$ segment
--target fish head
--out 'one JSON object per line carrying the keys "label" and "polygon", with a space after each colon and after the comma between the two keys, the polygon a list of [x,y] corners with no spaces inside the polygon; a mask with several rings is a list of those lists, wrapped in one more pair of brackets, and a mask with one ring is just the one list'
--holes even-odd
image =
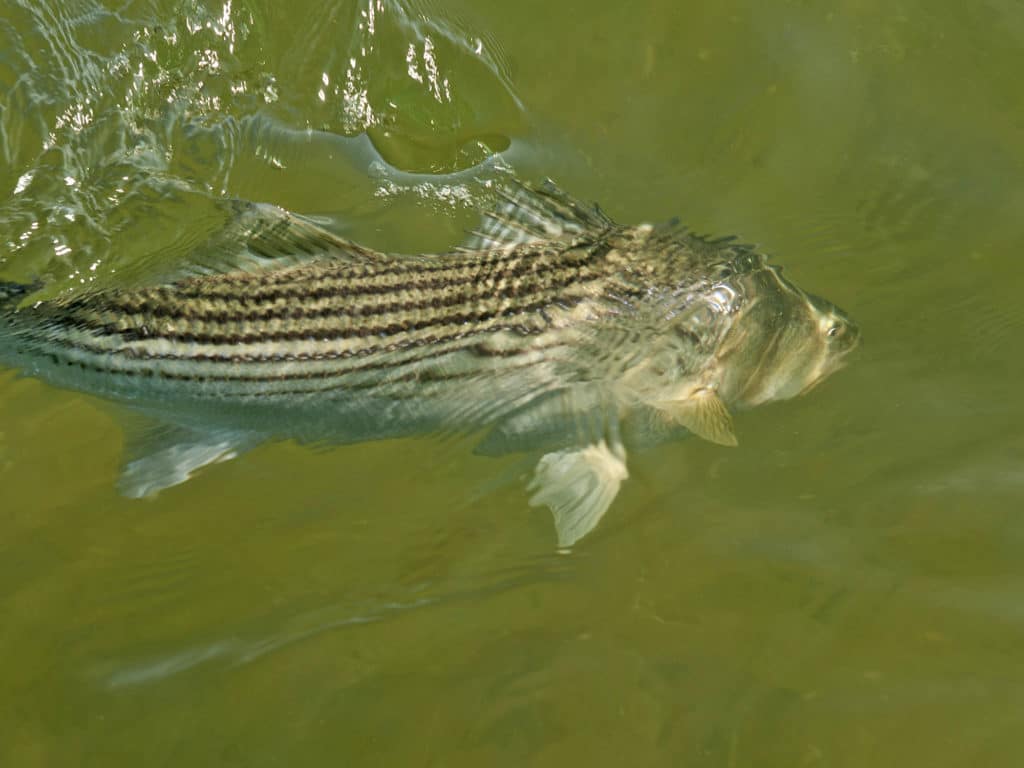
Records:
{"label": "fish head", "polygon": [[739,407],[750,407],[767,402],[792,398],[807,393],[844,365],[846,357],[860,343],[859,327],[844,311],[830,301],[805,292],[783,277],[780,267],[770,266],[747,278],[745,287],[746,303],[736,314],[717,357],[717,366],[720,378],[719,390],[725,399]]}

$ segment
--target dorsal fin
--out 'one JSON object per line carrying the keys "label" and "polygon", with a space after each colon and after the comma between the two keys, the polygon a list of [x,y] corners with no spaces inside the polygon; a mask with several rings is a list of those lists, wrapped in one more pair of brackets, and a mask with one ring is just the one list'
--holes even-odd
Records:
{"label": "dorsal fin", "polygon": [[235,271],[261,271],[268,268],[279,268],[319,259],[363,263],[385,260],[385,256],[338,236],[311,219],[269,204],[234,201],[232,205],[233,217],[223,229],[198,248],[191,264],[173,276],[178,278]]}
{"label": "dorsal fin", "polygon": [[596,234],[614,226],[614,222],[605,215],[597,205],[588,205],[572,198],[549,179],[539,186],[523,182],[497,189],[502,201],[492,210],[486,212],[480,229],[471,233],[472,237],[465,247],[468,250],[485,250],[506,248],[533,241],[566,239],[592,232]]}

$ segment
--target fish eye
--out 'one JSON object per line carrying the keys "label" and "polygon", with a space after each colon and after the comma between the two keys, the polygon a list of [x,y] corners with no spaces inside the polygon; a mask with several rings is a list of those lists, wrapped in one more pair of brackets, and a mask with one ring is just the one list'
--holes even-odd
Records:
{"label": "fish eye", "polygon": [[834,322],[829,328],[827,332],[827,337],[834,338],[840,336],[845,330],[845,326],[840,322]]}

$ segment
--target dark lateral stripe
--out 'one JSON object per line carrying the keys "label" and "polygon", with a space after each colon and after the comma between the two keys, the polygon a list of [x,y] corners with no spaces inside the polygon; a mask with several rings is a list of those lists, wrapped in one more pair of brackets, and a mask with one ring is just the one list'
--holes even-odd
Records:
{"label": "dark lateral stripe", "polygon": [[[509,357],[531,350],[527,348],[492,350],[487,347],[484,335],[478,331],[469,330],[438,336],[423,337],[414,344],[392,343],[359,350],[333,350],[323,353],[305,354],[301,353],[265,355],[234,354],[218,355],[205,354],[186,356],[154,354],[132,347],[113,349],[100,345],[64,338],[59,340],[66,351],[82,353],[109,361],[107,365],[91,364],[94,369],[106,371],[111,375],[145,375],[166,378],[186,376],[160,369],[159,363],[181,364],[181,366],[218,364],[231,367],[262,363],[323,362],[356,358],[365,361],[348,366],[319,368],[315,373],[338,378],[417,365],[452,354],[468,351],[479,357]],[[292,378],[300,379],[310,372],[264,373],[244,370],[238,374],[204,373],[198,371],[185,377],[194,381],[236,381],[270,382]],[[531,326],[520,323],[510,323],[490,328],[489,332],[512,331],[525,337],[534,336],[548,329],[543,326]],[[400,359],[366,360],[374,355],[423,350],[422,354],[411,354]],[[158,363],[150,368],[140,365],[131,368],[115,365],[118,359]],[[69,360],[69,364],[84,364],[80,361]],[[447,345],[465,340],[463,344]],[[50,337],[50,343],[58,340]]]}
{"label": "dark lateral stripe", "polygon": [[[411,285],[430,282],[440,285],[456,284],[465,279],[467,273],[482,271],[493,265],[483,263],[467,262],[459,264],[449,263],[439,265],[407,264],[390,268],[374,269],[373,265],[329,264],[288,268],[268,273],[268,278],[241,273],[205,278],[195,278],[172,286],[178,295],[189,299],[222,298],[231,300],[268,301],[308,294],[310,287],[322,285],[332,293],[344,293],[355,296],[365,294],[370,295],[393,288],[399,282]],[[531,259],[519,256],[517,261],[527,262]]]}
{"label": "dark lateral stripe", "polygon": [[546,259],[539,256],[519,259],[514,266],[503,271],[472,270],[466,265],[445,268],[449,275],[424,279],[423,275],[435,270],[427,268],[380,273],[368,276],[375,279],[381,275],[401,276],[409,279],[399,282],[358,280],[348,269],[317,270],[301,280],[293,280],[277,284],[271,292],[253,291],[244,283],[237,283],[244,290],[234,293],[227,293],[216,290],[218,277],[202,284],[198,290],[185,290],[177,286],[125,295],[121,301],[109,302],[110,309],[139,313],[156,304],[185,300],[237,303],[246,307],[296,299],[306,301],[341,299],[354,303],[359,299],[401,292],[413,293],[454,289],[482,291],[481,283],[490,281],[511,283],[527,277],[539,278],[563,271],[565,279],[570,282],[573,276],[582,277],[581,270],[593,257],[592,253],[579,254],[580,258],[565,258],[570,252],[557,259]]}
{"label": "dark lateral stripe", "polygon": [[[528,337],[551,329],[550,322],[542,309],[534,315],[482,328],[470,327],[440,334],[428,334],[408,339],[392,340],[384,343],[352,348],[318,349],[314,351],[288,350],[258,353],[229,349],[227,344],[209,344],[215,348],[226,348],[224,352],[178,352],[156,353],[144,346],[146,339],[134,342],[129,347],[119,333],[97,337],[94,329],[70,323],[63,323],[65,331],[81,331],[92,336],[95,342],[60,334],[59,326],[51,326],[40,341],[43,346],[56,342],[67,348],[88,354],[109,356],[141,361],[231,365],[317,362],[369,357],[375,355],[411,351],[420,347],[439,346],[438,355],[447,354],[449,350],[445,345],[472,336],[476,337],[475,353],[480,356],[509,357],[522,353],[525,349],[493,347],[486,343],[486,335],[509,332]],[[292,343],[321,346],[325,343],[320,337],[308,338],[303,337]],[[551,306],[569,309],[584,299],[577,297],[570,301],[551,302]],[[389,361],[379,367],[402,364],[406,361]],[[337,371],[357,370],[363,367],[353,365]],[[251,343],[270,343],[261,339]]]}
{"label": "dark lateral stripe", "polygon": [[[285,269],[254,273],[239,273],[210,277],[191,278],[178,284],[183,293],[195,296],[209,295],[208,291],[241,288],[254,298],[262,298],[263,290],[272,291],[287,283],[302,284],[320,280],[330,276],[343,275],[357,286],[359,281],[418,274],[436,275],[445,272],[460,274],[468,270],[497,266],[514,261],[530,262],[550,259],[556,252],[520,248],[507,251],[483,251],[476,257],[464,253],[438,255],[434,260],[423,257],[406,259],[379,254],[379,261],[369,261],[364,265],[354,265],[349,262],[327,260]],[[587,253],[586,244],[581,243],[579,249],[565,250],[559,254]]]}
{"label": "dark lateral stripe", "polygon": [[[363,382],[356,384],[337,382],[321,387],[290,387],[286,389],[274,388],[266,394],[276,397],[284,397],[326,393],[340,390],[363,392],[374,389],[379,390],[379,396],[391,399],[416,399],[424,396],[422,385],[439,385],[469,381],[481,374],[480,369],[445,373],[425,371],[411,371],[399,376],[395,376],[381,382]],[[499,372],[500,376],[522,371],[540,364],[533,361],[505,366]],[[239,393],[238,397],[246,399],[258,399],[263,393]],[[401,393],[395,391],[396,385],[411,384],[416,386]],[[290,381],[282,379],[271,383]]]}
{"label": "dark lateral stripe", "polygon": [[[317,341],[321,342],[378,337],[384,338],[401,334],[420,332],[435,327],[453,325],[473,325],[515,315],[526,315],[537,313],[552,305],[552,299],[545,298],[520,307],[508,307],[486,310],[464,310],[441,316],[415,320],[397,318],[387,324],[373,325],[354,325],[346,327],[301,327],[278,331],[255,330],[239,333],[227,328],[200,330],[186,329],[153,333],[140,328],[122,329],[113,324],[100,325],[90,329],[106,335],[119,337],[123,342],[166,341],[186,344],[235,345],[262,343],[281,343],[305,341]],[[468,328],[466,332],[472,332],[474,328]]]}
{"label": "dark lateral stripe", "polygon": [[[95,315],[105,312],[122,312],[144,325],[149,321],[171,320],[224,323],[237,323],[278,320],[304,321],[338,317],[365,318],[453,307],[463,303],[489,302],[493,304],[530,295],[547,294],[575,285],[585,285],[601,278],[599,274],[566,271],[558,275],[544,275],[550,279],[543,281],[531,275],[503,287],[499,294],[488,295],[472,284],[445,293],[419,296],[413,300],[359,304],[349,301],[353,297],[324,290],[319,290],[300,296],[303,303],[296,306],[269,303],[253,306],[247,302],[237,302],[239,306],[230,308],[187,303],[163,304],[142,301],[98,302],[96,306],[88,305],[69,315],[87,327]],[[415,293],[445,286],[427,285],[413,287],[388,287],[380,293]],[[344,303],[309,308],[303,305],[331,298],[342,299]],[[225,301],[217,298],[210,303]]]}
{"label": "dark lateral stripe", "polygon": [[[378,362],[340,371],[328,369],[262,376],[239,374],[207,374],[170,372],[156,368],[119,368],[98,361],[66,360],[65,363],[93,373],[130,378],[160,379],[206,385],[211,384],[273,385],[278,383],[335,380],[331,385],[319,387],[292,388],[285,390],[271,388],[254,393],[218,392],[214,396],[236,397],[245,396],[307,394],[343,389],[357,391],[379,389],[383,392],[398,383],[416,383],[427,384],[470,379],[487,370],[478,368],[454,372],[443,372],[427,369],[416,369],[377,380],[347,381],[352,375],[390,368],[399,369],[411,366],[418,366],[432,359],[462,352],[477,353],[477,344],[469,344],[394,363]],[[540,363],[532,360],[528,362],[510,363],[496,372],[502,375],[510,371],[526,369]],[[547,352],[565,345],[561,342],[536,348]]]}
{"label": "dark lateral stripe", "polygon": [[[135,361],[143,361],[233,365],[308,362],[322,362],[355,359],[440,345],[464,339],[472,335],[480,337],[483,332],[471,330],[440,336],[425,337],[413,346],[397,343],[354,350],[336,349],[312,353],[306,352],[278,352],[270,354],[232,353],[221,354],[203,353],[187,355],[156,353],[137,347],[112,348],[64,338],[59,340],[65,349],[112,358],[125,358]],[[492,348],[479,338],[464,345],[456,347],[443,347],[429,354],[395,361],[365,364],[336,370],[339,374],[391,367],[442,356],[449,353],[470,349],[479,357],[511,357],[544,347]],[[546,331],[547,327],[509,324],[489,327],[486,332],[513,332],[525,338],[536,336]],[[121,368],[111,368],[116,373]]]}
{"label": "dark lateral stripe", "polygon": [[[426,375],[419,371],[412,371],[382,382],[370,382],[350,383],[337,381],[323,386],[298,386],[281,389],[270,386],[260,391],[226,392],[214,392],[209,394],[208,399],[255,400],[321,394],[343,390],[355,392],[365,392],[376,388],[381,398],[411,400],[423,397],[420,386],[424,384],[443,384],[450,382],[456,385],[471,379],[480,374],[479,370]],[[193,378],[186,374],[159,374],[147,368],[131,371],[119,371],[115,373],[131,378],[157,378],[186,383],[206,384],[211,380],[203,378]],[[295,380],[282,378],[267,380],[241,380],[215,383],[227,383],[261,385],[290,382]],[[82,361],[71,363],[84,371],[101,374],[110,374],[109,369]],[[501,370],[502,374],[526,369],[538,363],[530,362],[510,366]],[[403,392],[394,391],[399,384],[416,385]],[[310,377],[305,381],[329,379],[325,377]]]}
{"label": "dark lateral stripe", "polygon": [[[357,296],[374,295],[401,287],[414,290],[422,286],[458,286],[485,278],[514,279],[530,274],[541,274],[562,269],[571,271],[601,260],[612,248],[609,242],[582,243],[560,250],[520,250],[485,254],[490,258],[474,259],[461,253],[458,258],[442,255],[443,263],[435,264],[423,261],[408,263],[391,263],[387,268],[371,264],[360,266],[327,263],[296,267],[258,275],[241,274],[192,279],[174,286],[174,291],[184,298],[207,299],[221,298],[243,302],[271,301],[309,295],[307,288],[310,283],[320,284],[319,290],[330,291],[329,295]],[[390,282],[388,278],[405,278],[400,282]]]}

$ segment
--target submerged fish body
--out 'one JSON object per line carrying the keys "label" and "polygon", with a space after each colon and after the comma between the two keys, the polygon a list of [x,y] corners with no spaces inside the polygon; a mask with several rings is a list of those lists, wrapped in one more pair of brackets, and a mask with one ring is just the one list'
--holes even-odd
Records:
{"label": "submerged fish body", "polygon": [[371,251],[271,206],[250,206],[238,219],[234,267],[138,289],[99,292],[15,309],[29,289],[0,283],[0,362],[55,384],[125,403],[171,426],[126,465],[120,488],[130,496],[148,495],[186,479],[201,466],[229,457],[268,439],[349,442],[439,431],[487,432],[479,447],[484,452],[538,451],[532,501],[552,508],[561,546],[570,546],[597,524],[628,475],[625,459],[631,424],[649,432],[677,427],[722,444],[736,444],[729,411],[800,395],[835,370],[858,339],[857,327],[834,305],[801,291],[748,245],[697,237],[677,225],[625,227],[549,185],[510,192],[467,249],[433,256],[400,256]]}

